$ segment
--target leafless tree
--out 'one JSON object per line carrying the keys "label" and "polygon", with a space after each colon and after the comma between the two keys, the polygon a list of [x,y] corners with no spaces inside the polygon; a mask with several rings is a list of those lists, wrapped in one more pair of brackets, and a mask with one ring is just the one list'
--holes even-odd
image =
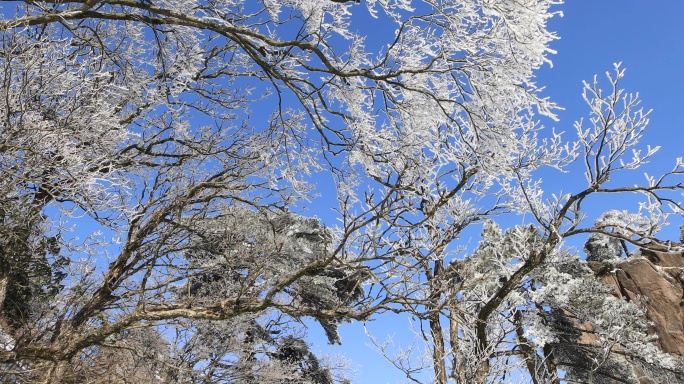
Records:
{"label": "leafless tree", "polygon": [[[554,118],[555,104],[540,95],[532,73],[549,60],[549,44],[556,36],[545,28],[554,0],[412,2],[408,0],[363,3],[310,0],[245,2],[229,0],[16,1],[0,23],[0,232],[1,359],[3,380],[49,382],[140,380],[167,382],[332,382],[344,379],[309,350],[300,321],[306,317],[319,321],[332,344],[340,341],[335,329],[341,321],[363,320],[386,311],[408,313],[427,328],[419,336],[428,343],[427,364],[417,367],[388,355],[412,380],[416,371],[432,370],[431,382],[505,380],[516,369],[534,381],[559,380],[543,338],[554,333],[542,319],[575,304],[558,283],[577,290],[601,289],[564,270],[582,270],[577,259],[562,249],[563,238],[586,233],[601,234],[635,246],[662,246],[655,235],[670,213],[681,214],[681,206],[667,193],[680,191],[681,161],[671,172],[635,187],[612,187],[610,173],[638,168],[656,152],[654,148],[632,154],[648,121],[637,100],[617,87],[624,70],[617,67],[607,96],[593,83],[585,87],[591,114],[589,129],[578,123],[576,143],[555,134],[540,136],[539,115]],[[579,206],[592,195],[638,191],[646,197],[642,213],[609,216],[588,226]],[[546,200],[536,173],[541,167],[563,169],[577,160],[586,164],[587,189]],[[316,193],[316,178],[334,183],[338,225],[327,227],[299,211]],[[359,11],[380,19],[394,33],[377,48],[352,24]],[[617,335],[607,328],[606,339],[635,349],[638,325],[628,322],[635,308],[624,305]],[[480,246],[465,259],[458,245],[462,232],[481,223],[484,229]],[[503,231],[487,219],[510,212],[527,214],[535,223]],[[584,301],[596,304],[606,296],[597,294]],[[600,313],[584,313],[598,322]]]}

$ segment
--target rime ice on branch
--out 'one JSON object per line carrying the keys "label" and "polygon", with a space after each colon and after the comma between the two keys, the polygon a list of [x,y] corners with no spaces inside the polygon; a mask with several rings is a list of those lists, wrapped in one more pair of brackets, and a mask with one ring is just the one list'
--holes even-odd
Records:
{"label": "rime ice on branch", "polygon": [[[576,302],[568,290],[602,289],[578,277],[582,262],[561,248],[563,238],[592,232],[600,244],[664,248],[655,236],[671,212],[682,213],[671,192],[679,192],[680,161],[671,173],[647,179],[644,185],[621,187],[609,184],[611,173],[637,169],[655,153],[655,147],[639,152],[638,142],[648,121],[635,96],[624,94],[617,85],[624,72],[618,66],[605,95],[594,82],[584,88],[591,111],[588,128],[577,122],[577,143],[541,130],[540,117],[554,118],[555,104],[541,96],[533,72],[549,61],[549,42],[557,37],[545,27],[555,0],[344,1],[290,0],[24,1],[7,3],[0,26],[0,304],[0,373],[3,381],[52,382],[108,381],[113,382],[345,382],[344,359],[315,356],[306,343],[302,318],[316,319],[332,343],[340,342],[337,327],[342,321],[365,320],[388,311],[407,313],[423,326],[419,337],[428,344],[422,357],[381,348],[411,380],[428,370],[432,381],[494,382],[521,370],[532,381],[558,380],[559,363],[548,349],[555,337],[547,319]],[[639,191],[645,198],[640,211],[588,226],[579,205],[591,195]],[[563,170],[575,160],[586,165],[586,189],[547,198],[534,172],[543,166]],[[334,183],[337,226],[325,227],[300,209],[316,196],[316,179]],[[625,323],[635,308],[608,300],[618,309],[620,324],[595,326],[632,349],[636,325]],[[535,224],[502,230],[488,219],[505,212],[525,213]],[[461,232],[483,222],[482,242],[472,254],[462,258]],[[390,32],[386,42],[370,40],[357,19],[374,17]],[[566,291],[554,283],[566,281]]]}

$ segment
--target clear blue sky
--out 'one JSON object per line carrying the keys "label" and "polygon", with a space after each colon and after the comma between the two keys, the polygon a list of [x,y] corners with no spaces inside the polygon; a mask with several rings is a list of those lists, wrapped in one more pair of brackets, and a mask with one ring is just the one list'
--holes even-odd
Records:
{"label": "clear blue sky", "polygon": [[[572,134],[573,121],[584,116],[587,110],[581,97],[582,80],[591,80],[594,74],[602,75],[612,69],[613,62],[622,62],[628,73],[623,85],[629,92],[640,92],[645,109],[653,109],[650,128],[644,139],[644,143],[663,146],[649,168],[651,174],[670,169],[676,157],[684,156],[684,130],[681,117],[684,111],[682,92],[684,88],[684,1],[678,0],[659,1],[611,0],[574,0],[558,7],[565,15],[551,20],[550,29],[557,32],[561,39],[552,43],[552,47],[559,52],[552,57],[554,68],[544,67],[538,74],[538,83],[546,86],[546,94],[566,110],[559,112],[560,122],[545,124]],[[314,349],[329,351],[345,355],[356,369],[354,383],[365,384],[394,383],[405,382],[405,377],[366,346],[368,342],[360,325],[342,325],[341,332],[343,344],[340,348],[316,345]],[[385,335],[409,333],[407,320],[395,319],[368,323],[382,340]],[[572,189],[573,177],[583,180],[581,172],[562,179],[568,185],[546,185],[547,190],[558,188]],[[310,330],[315,342],[325,340],[314,325]],[[363,4],[355,7],[354,13],[365,11]],[[676,235],[676,227],[667,232],[667,237]],[[611,209],[603,202],[598,209]]]}

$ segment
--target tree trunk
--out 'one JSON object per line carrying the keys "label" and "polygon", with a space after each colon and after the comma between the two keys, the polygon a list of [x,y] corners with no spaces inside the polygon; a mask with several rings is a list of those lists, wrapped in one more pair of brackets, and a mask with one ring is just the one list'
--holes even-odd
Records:
{"label": "tree trunk", "polygon": [[555,357],[553,353],[553,347],[549,344],[544,344],[543,351],[545,359],[545,363],[547,371],[550,375],[550,379],[551,384],[560,384],[560,380],[557,375],[557,367],[555,361]]}
{"label": "tree trunk", "polygon": [[433,341],[433,363],[435,375],[435,384],[447,384],[447,376],[445,362],[445,352],[444,341],[441,324],[439,320],[439,311],[435,310],[429,314],[429,319],[431,334]]}
{"label": "tree trunk", "polygon": [[479,346],[476,351],[477,355],[476,356],[479,361],[477,370],[475,374],[475,383],[482,384],[487,383],[487,378],[490,372],[490,367],[489,354],[486,349],[486,346],[482,348],[483,344],[478,341]]}
{"label": "tree trunk", "polygon": [[538,374],[538,370],[543,367],[537,367],[538,358],[536,353],[530,346],[528,341],[524,335],[524,331],[522,325],[522,315],[520,311],[516,311],[514,316],[517,344],[525,360],[526,366],[532,380],[533,384],[539,384]]}
{"label": "tree trunk", "polygon": [[466,383],[466,377],[465,364],[462,356],[460,352],[459,341],[460,341],[459,328],[459,322],[457,316],[457,309],[456,298],[451,298],[451,302],[449,306],[449,327],[450,345],[452,350],[453,360],[453,371],[451,376],[460,384]]}
{"label": "tree trunk", "polygon": [[433,367],[435,375],[435,384],[448,384],[445,360],[445,342],[442,327],[440,321],[440,303],[443,295],[442,288],[439,282],[439,278],[443,273],[444,268],[441,261],[435,261],[434,269],[431,275],[428,268],[427,273],[431,291],[427,308],[429,312],[428,318],[433,345]]}

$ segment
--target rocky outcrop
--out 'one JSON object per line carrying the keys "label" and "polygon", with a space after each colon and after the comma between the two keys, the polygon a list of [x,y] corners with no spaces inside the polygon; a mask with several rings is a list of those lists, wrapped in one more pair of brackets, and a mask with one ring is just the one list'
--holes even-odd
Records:
{"label": "rocky outcrop", "polygon": [[684,356],[684,255],[676,253],[657,252],[642,250],[641,257],[631,257],[615,265],[609,265],[599,262],[588,262],[588,266],[593,270],[597,278],[605,284],[614,287],[616,296],[633,302],[643,309],[647,318],[653,323],[653,331],[658,337],[657,343],[663,351]]}
{"label": "rocky outcrop", "polygon": [[[637,305],[651,325],[644,337],[648,338],[648,334],[658,336],[655,341],[662,351],[675,355],[684,356],[684,254],[641,250],[638,256],[634,256],[623,260],[587,261],[587,265],[593,272],[596,279],[606,285],[613,288],[613,296],[627,300]],[[576,382],[588,382],[604,384],[630,383],[639,384],[674,383],[684,383],[684,373],[680,369],[672,370],[663,368],[627,351],[619,343],[608,346],[612,353],[604,356],[606,345],[594,331],[594,327],[591,323],[582,321],[567,311],[560,311],[556,325],[565,336],[556,348],[555,354],[563,366],[567,367],[567,376]],[[595,365],[595,361],[603,361],[599,366]]]}

